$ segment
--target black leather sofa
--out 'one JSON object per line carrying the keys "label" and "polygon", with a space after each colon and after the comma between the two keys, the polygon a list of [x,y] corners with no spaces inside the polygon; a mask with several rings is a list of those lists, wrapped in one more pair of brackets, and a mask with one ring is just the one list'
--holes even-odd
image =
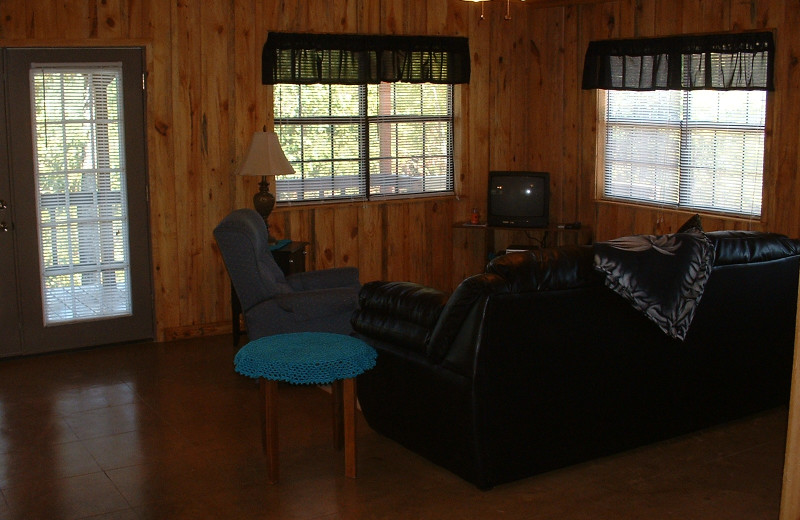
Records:
{"label": "black leather sofa", "polygon": [[800,242],[781,235],[751,232],[711,232],[707,235],[714,247],[712,269],[685,340],[672,339],[616,293],[605,287],[603,275],[593,268],[594,246],[572,246],[509,254],[493,259],[484,272],[464,280],[452,295],[409,282],[371,282],[363,285],[352,323],[356,334],[378,350],[377,366],[358,377],[358,396],[369,426],[483,489],[510,481],[689,432],[787,403],[791,378],[798,277]]}

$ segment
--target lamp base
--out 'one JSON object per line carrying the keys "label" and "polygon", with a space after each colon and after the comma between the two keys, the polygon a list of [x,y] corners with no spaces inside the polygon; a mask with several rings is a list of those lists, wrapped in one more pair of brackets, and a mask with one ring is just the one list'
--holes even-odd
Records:
{"label": "lamp base", "polygon": [[266,176],[262,176],[262,179],[259,184],[259,191],[253,196],[253,204],[255,209],[263,218],[269,232],[269,227],[268,218],[274,207],[275,203],[275,197],[269,192],[269,183]]}

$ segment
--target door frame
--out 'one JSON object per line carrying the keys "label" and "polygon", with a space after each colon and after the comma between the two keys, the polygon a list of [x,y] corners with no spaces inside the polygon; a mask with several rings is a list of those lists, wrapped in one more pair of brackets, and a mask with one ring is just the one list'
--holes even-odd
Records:
{"label": "door frame", "polygon": [[[15,206],[13,202],[12,193],[10,163],[8,152],[8,135],[5,124],[0,124],[0,199],[3,203],[0,207],[0,221],[3,225],[0,229],[0,283],[0,349],[0,356],[6,356],[18,354],[22,351],[20,324],[20,313],[17,284],[15,232],[13,230],[15,220],[14,216]],[[6,106],[4,89],[0,87],[0,123],[6,120]],[[0,71],[5,76],[5,68],[4,56],[0,52]]]}

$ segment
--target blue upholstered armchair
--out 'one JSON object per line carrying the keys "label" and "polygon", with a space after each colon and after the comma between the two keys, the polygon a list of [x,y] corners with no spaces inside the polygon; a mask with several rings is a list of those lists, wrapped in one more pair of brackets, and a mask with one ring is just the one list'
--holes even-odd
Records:
{"label": "blue upholstered armchair", "polygon": [[360,288],[357,267],[336,268],[298,273],[285,276],[273,258],[269,248],[267,228],[261,216],[253,209],[238,209],[226,216],[213,231],[232,282],[241,303],[250,340],[269,335],[292,332],[329,332],[347,334],[351,332],[350,318],[357,305],[358,292]]}

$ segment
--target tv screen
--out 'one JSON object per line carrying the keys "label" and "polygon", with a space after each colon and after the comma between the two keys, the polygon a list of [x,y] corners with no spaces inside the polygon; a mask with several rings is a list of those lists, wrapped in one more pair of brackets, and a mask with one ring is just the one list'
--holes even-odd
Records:
{"label": "tv screen", "polygon": [[506,172],[494,171],[489,173],[488,206],[487,223],[492,226],[527,227],[547,227],[549,223],[549,172]]}

